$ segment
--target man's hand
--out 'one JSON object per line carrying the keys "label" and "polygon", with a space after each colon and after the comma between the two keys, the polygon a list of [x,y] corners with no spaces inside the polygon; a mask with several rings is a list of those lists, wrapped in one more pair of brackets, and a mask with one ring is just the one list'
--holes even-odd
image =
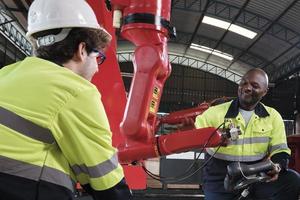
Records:
{"label": "man's hand", "polygon": [[193,118],[191,117],[186,117],[182,119],[181,124],[180,124],[177,126],[179,130],[184,130],[182,131],[187,130],[193,129],[195,128],[194,124],[195,122]]}
{"label": "man's hand", "polygon": [[271,177],[267,182],[277,181],[276,180],[278,179],[279,173],[281,170],[281,168],[279,164],[275,163],[274,164],[274,168],[273,170],[268,172],[267,175]]}
{"label": "man's hand", "polygon": [[230,140],[226,134],[222,134],[222,135],[221,139],[222,137],[221,142],[221,146],[226,147],[230,142]]}

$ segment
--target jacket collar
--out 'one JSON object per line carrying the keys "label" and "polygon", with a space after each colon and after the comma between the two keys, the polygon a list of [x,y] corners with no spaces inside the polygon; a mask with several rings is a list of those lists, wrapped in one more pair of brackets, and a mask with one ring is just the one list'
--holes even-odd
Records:
{"label": "jacket collar", "polygon": [[[225,116],[225,118],[234,118],[238,115],[239,111],[239,101],[237,97],[236,99],[234,99],[231,103],[227,112]],[[259,102],[256,106],[254,111],[256,115],[258,115],[260,117],[265,117],[269,116],[269,114],[262,103]]]}

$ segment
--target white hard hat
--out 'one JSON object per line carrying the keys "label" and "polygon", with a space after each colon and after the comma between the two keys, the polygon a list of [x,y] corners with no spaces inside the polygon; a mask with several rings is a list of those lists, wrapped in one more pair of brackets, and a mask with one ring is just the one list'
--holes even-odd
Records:
{"label": "white hard hat", "polygon": [[85,0],[34,0],[29,9],[28,20],[28,31],[25,35],[29,38],[31,38],[32,34],[42,31],[51,29],[62,28],[82,27],[99,29],[102,30],[108,34],[104,28],[100,26],[94,13],[92,9]]}

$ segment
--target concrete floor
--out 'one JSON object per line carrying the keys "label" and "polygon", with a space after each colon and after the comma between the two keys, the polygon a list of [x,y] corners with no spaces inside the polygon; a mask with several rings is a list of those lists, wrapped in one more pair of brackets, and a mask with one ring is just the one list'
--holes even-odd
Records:
{"label": "concrete floor", "polygon": [[148,190],[136,191],[133,192],[134,196],[133,200],[202,200],[204,199],[204,195],[202,194],[200,190],[196,189],[164,189],[166,190],[160,189],[146,189]]}
{"label": "concrete floor", "polygon": [[[198,190],[192,189],[194,190],[184,189],[179,189],[181,190],[175,189],[169,189],[165,190],[159,189],[149,189],[145,190],[133,191],[133,200],[204,200],[204,195]],[[83,197],[82,197],[75,199],[78,200],[93,200],[91,197],[87,196]],[[299,199],[300,200],[300,196]]]}
{"label": "concrete floor", "polygon": [[[181,190],[175,189],[165,189],[167,190],[161,189],[148,189],[146,190],[137,190],[133,191],[133,200],[202,200],[204,199],[204,195],[198,190],[192,189],[194,190],[188,189],[179,189]],[[84,197],[77,198],[76,200],[93,200],[92,198],[88,196],[84,196]]]}

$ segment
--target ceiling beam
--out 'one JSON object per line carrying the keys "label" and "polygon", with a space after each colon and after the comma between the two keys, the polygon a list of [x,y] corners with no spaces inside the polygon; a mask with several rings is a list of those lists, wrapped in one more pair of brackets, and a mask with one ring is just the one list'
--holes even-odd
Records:
{"label": "ceiling beam", "polygon": [[[264,58],[259,55],[254,54],[250,52],[249,52],[243,56],[240,60],[245,63],[249,65],[254,67],[256,66],[261,67],[265,65],[268,61]],[[194,41],[195,43],[212,48],[214,47],[217,42],[217,40],[210,38],[207,36],[199,34],[195,36]],[[237,55],[244,50],[231,44],[226,43],[223,41],[219,46],[218,50],[233,55]],[[171,43],[176,43],[183,44],[185,45],[191,36],[191,33],[184,32],[180,31],[177,31],[177,37],[173,39],[170,40]]]}
{"label": "ceiling beam", "polygon": [[224,39],[228,33],[229,31],[230,26],[233,24],[235,24],[236,20],[238,19],[242,12],[246,7],[248,4],[250,0],[246,0],[243,5],[238,12],[233,18],[232,21],[231,21],[229,26],[226,31],[225,30],[223,34],[217,42],[215,46],[212,48],[213,50],[206,58],[204,62],[205,64],[208,61],[212,54],[215,50],[216,49],[217,49]]}
{"label": "ceiling beam", "polygon": [[265,71],[270,71],[272,75],[272,71],[274,71],[280,67],[282,66],[279,66],[279,67],[273,64],[275,61],[283,56],[291,50],[297,46],[300,45],[300,41],[297,42],[293,45],[287,48],[280,53],[270,61],[267,63],[262,67],[260,68],[267,70]]}
{"label": "ceiling beam", "polygon": [[[194,68],[217,75],[228,80],[237,84],[240,82],[242,75],[229,70],[227,70],[219,66],[208,63],[204,63],[204,62],[195,57],[188,57],[182,54],[182,55],[175,54],[171,53],[169,53],[169,62],[173,64],[176,64],[190,67]],[[134,54],[134,50],[131,51],[117,52],[117,58],[119,62],[132,62],[133,54]]]}
{"label": "ceiling beam", "polygon": [[0,13],[0,34],[4,35],[4,36],[22,52],[26,55],[31,55],[32,49],[30,42],[29,42],[25,36],[25,33],[20,32],[18,28],[16,28],[14,23],[15,23],[14,19],[10,19],[9,17],[11,17],[5,14],[7,13],[1,12]]}
{"label": "ceiling beam", "polygon": [[283,79],[287,78],[297,72],[299,72],[300,68],[300,54],[298,54],[291,59],[286,62],[275,70],[274,71],[269,77],[271,82],[277,82]]}
{"label": "ceiling beam", "polygon": [[[240,58],[248,52],[249,52],[250,49],[265,35],[279,20],[280,19],[285,15],[287,11],[291,9],[298,1],[299,0],[295,0],[287,6],[276,18],[275,20],[268,24],[267,28],[261,33],[259,35],[246,49],[233,59],[229,66],[226,68],[228,69]],[[269,74],[270,76],[270,72],[268,70]]]}
{"label": "ceiling beam", "polygon": [[201,13],[196,26],[188,43],[187,44],[186,49],[185,47],[184,56],[187,52],[187,51],[189,48],[194,39],[197,34],[198,30],[199,29],[201,24],[204,17],[204,14],[208,8],[210,4],[210,1],[208,0],[206,0],[206,3]]}
{"label": "ceiling beam", "polygon": [[21,12],[23,16],[27,19],[28,11],[22,2],[23,1],[17,0],[13,0],[13,1],[17,6],[19,10],[19,12]]}
{"label": "ceiling beam", "polygon": [[[273,20],[249,11],[243,10],[240,16],[237,20],[237,23],[245,27],[249,27],[255,30],[264,31]],[[207,10],[206,13],[207,14],[231,21],[240,9],[239,7],[222,2],[218,1],[210,0],[210,9]],[[287,27],[276,22],[268,31],[267,33],[280,40],[286,42],[291,45],[293,45],[295,41],[300,41],[300,33],[297,32]],[[174,1],[172,4],[172,10],[181,10],[189,12],[193,12],[199,14],[199,12],[203,12],[202,6],[206,0],[198,0],[197,5],[193,4],[193,6],[190,5],[190,0],[182,0],[178,1]],[[299,44],[296,48],[300,48]]]}

